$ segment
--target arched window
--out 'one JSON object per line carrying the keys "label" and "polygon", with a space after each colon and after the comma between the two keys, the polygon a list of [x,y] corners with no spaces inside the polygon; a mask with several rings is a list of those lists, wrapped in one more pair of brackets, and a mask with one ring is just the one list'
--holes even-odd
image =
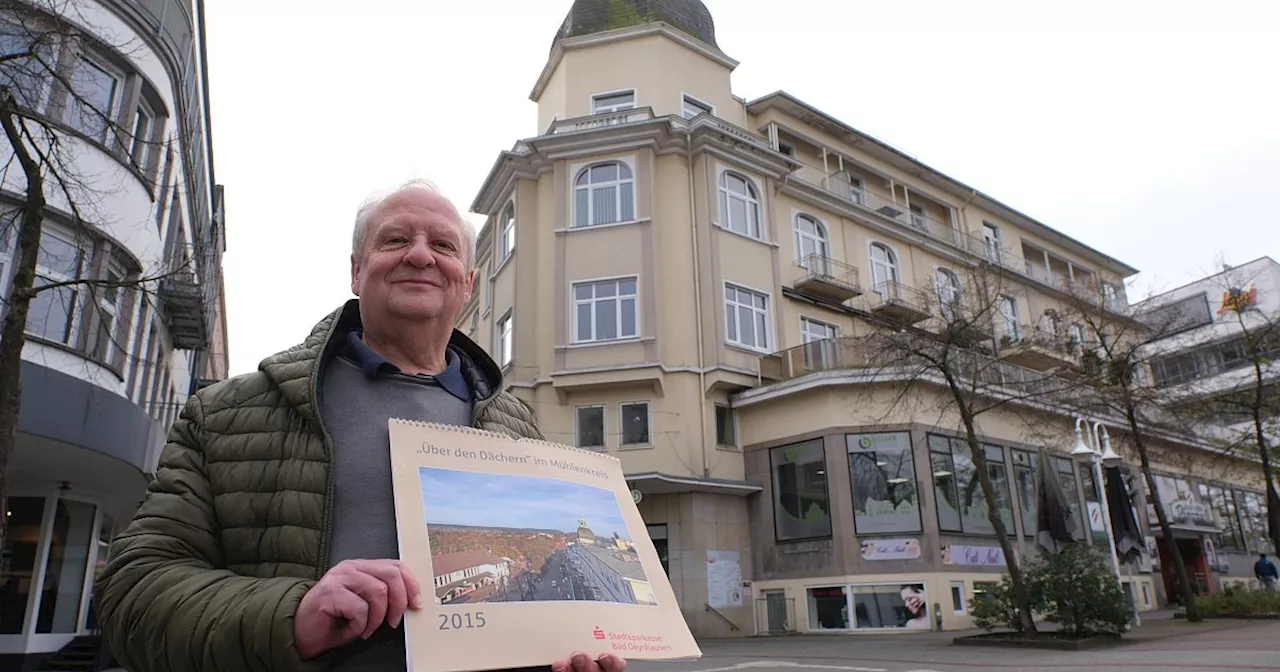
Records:
{"label": "arched window", "polygon": [[721,225],[732,231],[758,239],[762,238],[761,228],[760,203],[758,193],[753,183],[745,177],[736,173],[726,171],[722,173],[719,181]]}
{"label": "arched window", "polygon": [[613,161],[590,166],[582,170],[575,179],[575,200],[574,227],[581,227],[631,221],[635,219],[635,202],[633,173],[630,167],[624,163]]}
{"label": "arched window", "polygon": [[821,271],[825,261],[829,258],[829,247],[826,227],[814,217],[803,214],[796,216],[794,230],[797,260],[806,268],[816,271]]}
{"label": "arched window", "polygon": [[960,308],[962,304],[962,292],[958,277],[950,269],[938,268],[935,272],[935,287],[944,319],[953,320],[961,317]]}
{"label": "arched window", "polygon": [[500,218],[500,250],[501,260],[505,261],[514,251],[515,243],[515,214],[514,203],[510,202],[505,208]]}
{"label": "arched window", "polygon": [[885,295],[891,295],[896,296],[899,289],[900,278],[896,254],[887,246],[881,243],[872,243],[870,250],[872,285],[873,291]]}

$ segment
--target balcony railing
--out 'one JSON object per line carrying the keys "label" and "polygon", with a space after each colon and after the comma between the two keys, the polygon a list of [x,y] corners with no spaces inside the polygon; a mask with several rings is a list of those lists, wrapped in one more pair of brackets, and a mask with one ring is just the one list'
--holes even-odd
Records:
{"label": "balcony railing", "polygon": [[846,173],[839,172],[827,176],[823,181],[823,188],[856,205],[893,220],[902,226],[916,230],[922,233],[931,234],[931,222],[948,230],[950,225],[938,223],[924,215],[911,213],[908,206],[862,188],[854,186]]}
{"label": "balcony railing", "polygon": [[557,121],[553,123],[550,131],[551,135],[593,130],[613,126],[650,120],[654,118],[651,108],[644,107],[599,114]]}
{"label": "balcony railing", "polygon": [[1018,330],[1017,334],[1002,334],[999,344],[999,358],[1011,363],[1042,371],[1079,365],[1080,346],[1065,336],[1034,327],[1025,327]]}
{"label": "balcony railing", "polygon": [[910,324],[915,324],[930,317],[928,295],[921,291],[897,281],[881,281],[873,286],[871,294],[869,295],[871,312],[886,318]]}
{"label": "balcony railing", "polygon": [[796,262],[799,272],[794,284],[795,289],[807,294],[841,303],[862,294],[857,268],[822,255],[815,253],[806,256]]}

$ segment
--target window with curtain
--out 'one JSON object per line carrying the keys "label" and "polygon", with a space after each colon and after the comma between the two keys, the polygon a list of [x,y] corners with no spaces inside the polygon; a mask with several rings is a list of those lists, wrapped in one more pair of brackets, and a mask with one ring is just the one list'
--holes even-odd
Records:
{"label": "window with curtain", "polygon": [[594,164],[580,171],[575,181],[574,227],[581,227],[631,221],[635,219],[635,187],[632,169],[626,164],[616,161]]}

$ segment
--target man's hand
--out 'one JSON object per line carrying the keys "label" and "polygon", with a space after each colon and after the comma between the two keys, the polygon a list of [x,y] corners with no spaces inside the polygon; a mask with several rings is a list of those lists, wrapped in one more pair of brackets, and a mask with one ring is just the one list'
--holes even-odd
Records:
{"label": "man's hand", "polygon": [[575,652],[566,660],[560,660],[553,663],[551,672],[624,672],[627,664],[625,660],[612,654],[603,654],[594,660],[580,652]]}
{"label": "man's hand", "polygon": [[[295,647],[304,661],[360,638],[368,639],[384,622],[392,628],[398,627],[407,608],[418,609],[422,603],[420,584],[409,569],[399,560],[346,560],[333,567],[302,597],[294,619]],[[605,672],[622,672],[620,668]]]}

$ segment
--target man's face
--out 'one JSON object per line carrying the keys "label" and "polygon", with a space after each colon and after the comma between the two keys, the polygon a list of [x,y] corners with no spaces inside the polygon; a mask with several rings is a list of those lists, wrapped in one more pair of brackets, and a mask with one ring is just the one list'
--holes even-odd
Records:
{"label": "man's face", "polygon": [[362,318],[367,323],[385,319],[408,320],[441,320],[450,325],[454,323],[471,294],[475,271],[467,269],[466,242],[461,223],[454,220],[451,208],[441,196],[423,191],[409,191],[392,197],[381,205],[368,222],[361,254],[352,256],[352,292],[360,298]]}

